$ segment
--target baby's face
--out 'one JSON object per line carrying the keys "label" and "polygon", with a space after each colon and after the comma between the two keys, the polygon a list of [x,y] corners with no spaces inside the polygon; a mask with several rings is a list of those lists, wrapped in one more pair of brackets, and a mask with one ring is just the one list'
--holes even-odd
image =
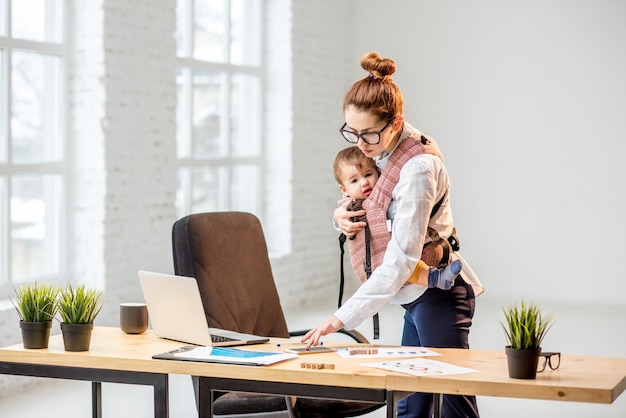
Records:
{"label": "baby's face", "polygon": [[378,173],[374,168],[360,169],[352,165],[343,165],[341,172],[341,184],[339,187],[343,194],[352,198],[353,199],[364,199],[369,196],[378,179]]}

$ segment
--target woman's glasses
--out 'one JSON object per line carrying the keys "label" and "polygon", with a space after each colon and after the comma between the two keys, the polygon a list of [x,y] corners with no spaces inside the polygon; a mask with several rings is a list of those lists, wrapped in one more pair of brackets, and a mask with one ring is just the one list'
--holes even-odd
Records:
{"label": "woman's glasses", "polygon": [[339,131],[346,141],[350,143],[354,144],[358,143],[360,137],[366,144],[371,145],[377,145],[381,139],[381,135],[386,128],[393,122],[395,118],[393,118],[379,131],[371,132],[359,133],[346,129],[347,123],[343,124]]}
{"label": "woman's glasses", "polygon": [[555,370],[559,368],[560,364],[561,356],[561,352],[542,352],[539,356],[539,361],[538,365],[537,372],[543,372],[548,365],[551,370]]}

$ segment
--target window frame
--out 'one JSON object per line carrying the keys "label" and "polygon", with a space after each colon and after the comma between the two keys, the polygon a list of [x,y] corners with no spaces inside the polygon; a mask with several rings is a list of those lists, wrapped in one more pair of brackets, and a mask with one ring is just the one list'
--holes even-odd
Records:
{"label": "window frame", "polygon": [[[257,57],[258,61],[257,65],[235,64],[231,63],[230,50],[226,48],[227,57],[224,62],[209,61],[193,58],[194,43],[193,0],[179,0],[185,3],[185,26],[182,41],[183,56],[179,56],[179,50],[177,46],[176,69],[183,70],[185,81],[183,85],[185,109],[183,125],[186,142],[183,146],[187,148],[181,157],[178,149],[176,159],[179,184],[177,188],[177,206],[178,216],[183,216],[191,213],[193,194],[191,177],[194,169],[205,169],[218,168],[220,173],[218,189],[219,198],[217,210],[235,210],[231,194],[233,182],[233,168],[249,165],[256,166],[259,174],[256,180],[256,216],[263,220],[264,205],[265,149],[265,139],[263,123],[263,103],[265,92],[263,55],[262,51],[264,28],[264,19],[265,1],[259,1],[258,19],[259,33]],[[226,136],[224,140],[227,150],[224,155],[214,156],[194,156],[191,148],[193,139],[193,76],[197,71],[216,72],[223,77],[222,84],[227,91],[222,92],[224,102],[220,109],[220,129],[224,130]],[[233,156],[233,145],[231,123],[231,96],[233,76],[241,74],[258,77],[258,120],[259,152],[253,156]],[[224,16],[225,38],[224,43],[230,46],[231,42],[230,20],[231,0],[223,0],[224,9],[228,11]],[[177,137],[177,149],[181,145]],[[181,22],[177,17],[177,25]]]}
{"label": "window frame", "polygon": [[[54,22],[60,26],[60,41],[37,41],[15,38],[11,34],[12,3],[20,0],[0,0],[0,52],[1,56],[0,69],[0,142],[0,243],[0,300],[14,296],[14,287],[31,282],[53,282],[60,283],[67,271],[67,210],[66,205],[68,190],[68,122],[69,118],[67,89],[68,83],[68,62],[70,54],[69,36],[70,20],[70,8],[67,1],[59,0],[60,13],[54,17],[60,17],[62,22]],[[15,51],[58,57],[60,61],[58,91],[61,108],[58,115],[59,121],[59,143],[58,158],[48,162],[14,162],[11,154],[12,146],[11,118],[12,112],[11,94],[12,82],[12,58]],[[59,193],[57,197],[58,217],[54,222],[58,232],[55,264],[59,267],[54,272],[46,272],[28,277],[27,281],[19,280],[12,276],[13,257],[12,250],[11,212],[12,180],[15,176],[29,174],[44,176],[52,174],[60,176]],[[44,219],[49,217],[47,212]]]}

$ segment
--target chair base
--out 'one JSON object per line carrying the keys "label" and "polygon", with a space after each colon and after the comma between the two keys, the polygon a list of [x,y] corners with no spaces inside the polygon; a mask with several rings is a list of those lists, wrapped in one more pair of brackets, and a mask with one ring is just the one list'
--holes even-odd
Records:
{"label": "chair base", "polygon": [[213,417],[235,418],[260,417],[293,418],[291,403],[291,398],[287,396],[275,395],[269,395],[241,392],[227,392],[215,399],[213,405]]}
{"label": "chair base", "polygon": [[218,415],[213,415],[214,418],[292,418],[287,410],[279,412],[268,412],[245,414],[240,414]]}

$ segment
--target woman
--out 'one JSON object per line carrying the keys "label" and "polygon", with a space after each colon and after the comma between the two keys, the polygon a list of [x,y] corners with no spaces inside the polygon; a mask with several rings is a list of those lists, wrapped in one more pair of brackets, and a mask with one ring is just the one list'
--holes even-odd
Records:
{"label": "woman", "polygon": [[[318,344],[322,336],[342,328],[353,329],[375,314],[388,302],[403,305],[405,312],[402,345],[447,348],[469,348],[468,336],[475,307],[475,288],[482,293],[482,286],[467,263],[454,251],[446,261],[461,260],[464,268],[449,291],[406,283],[421,257],[424,245],[431,241],[446,242],[454,233],[450,199],[450,185],[448,175],[435,143],[403,120],[403,100],[401,92],[391,78],[396,69],[394,60],[382,59],[377,53],[369,53],[362,58],[361,66],[369,75],[354,84],[345,95],[343,107],[345,122],[340,131],[347,141],[356,144],[365,155],[375,160],[382,173],[381,179],[375,187],[383,196],[388,190],[389,202],[379,198],[377,203],[366,206],[372,195],[364,202],[364,211],[348,211],[344,205],[335,210],[334,219],[338,229],[349,237],[359,234],[365,226],[366,222],[352,222],[351,218],[366,215],[370,230],[380,229],[380,224],[391,224],[389,242],[383,248],[379,260],[373,263],[371,276],[332,317],[307,333],[302,340],[309,346]],[[398,403],[398,417],[430,417],[432,412],[432,394],[416,394]],[[447,417],[478,417],[475,397],[443,396],[443,415]],[[382,178],[387,173],[392,180],[384,182]],[[384,219],[376,218],[382,210]]]}

